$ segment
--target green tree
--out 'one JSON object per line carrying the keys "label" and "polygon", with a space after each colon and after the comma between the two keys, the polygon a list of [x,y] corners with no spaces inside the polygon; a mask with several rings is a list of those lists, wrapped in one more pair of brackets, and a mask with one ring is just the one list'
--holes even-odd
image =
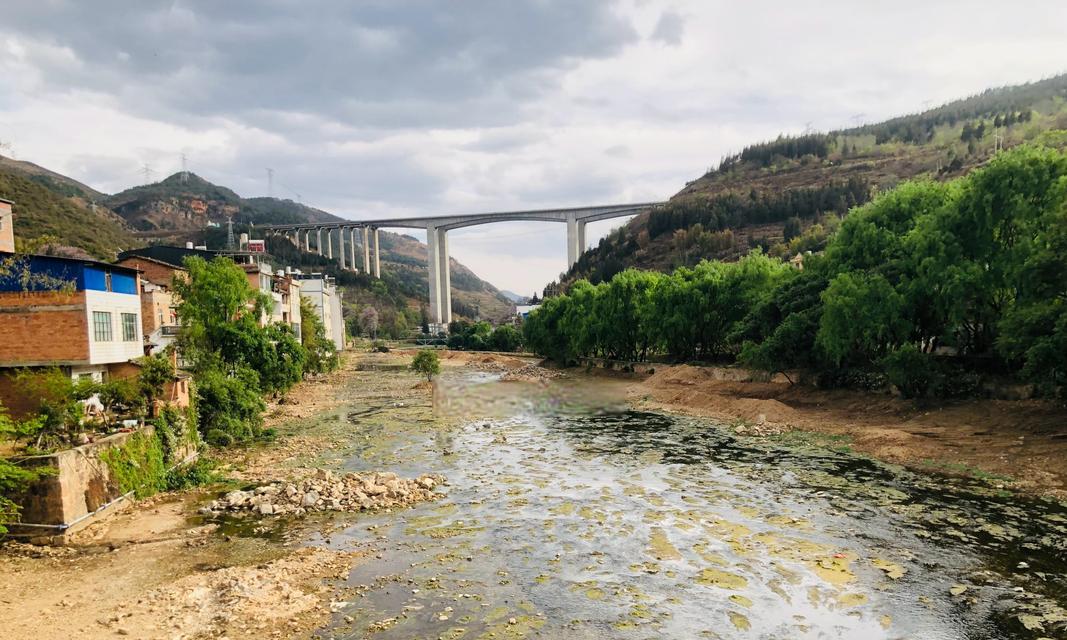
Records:
{"label": "green tree", "polygon": [[140,393],[144,398],[145,404],[151,413],[155,414],[156,402],[163,396],[165,385],[175,379],[174,367],[167,352],[164,352],[144,357],[139,360],[141,367],[138,382]]}
{"label": "green tree", "polygon": [[513,325],[502,325],[493,330],[489,340],[489,345],[492,350],[504,352],[513,352],[519,350],[522,344],[522,335]]}
{"label": "green tree", "polygon": [[902,316],[903,299],[882,275],[860,272],[848,272],[837,275],[822,294],[823,310],[815,343],[833,364],[840,365],[844,363],[871,364],[893,347],[899,345],[908,328]]}
{"label": "green tree", "polygon": [[337,368],[339,364],[339,359],[334,342],[327,338],[324,324],[312,302],[306,298],[301,298],[300,302],[301,316],[301,341],[306,353],[305,372],[319,374],[328,372]]}
{"label": "green tree", "polygon": [[428,381],[432,380],[433,376],[438,375],[441,370],[439,355],[435,350],[423,349],[416,354],[410,365],[411,370],[426,376]]}

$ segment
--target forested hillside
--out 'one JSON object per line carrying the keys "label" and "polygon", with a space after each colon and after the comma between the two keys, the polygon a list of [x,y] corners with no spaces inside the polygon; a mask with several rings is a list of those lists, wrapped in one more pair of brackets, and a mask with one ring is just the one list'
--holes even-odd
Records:
{"label": "forested hillside", "polygon": [[[92,205],[79,195],[62,195],[55,190],[65,191],[71,186],[46,174],[28,175],[0,167],[0,197],[14,201],[13,211],[15,215],[14,228],[18,247],[32,246],[36,249],[71,254],[74,249],[97,259],[110,260],[121,250],[141,245],[123,220],[105,207]],[[40,247],[40,243],[48,243],[47,247]]]}
{"label": "forested hillside", "polygon": [[564,363],[588,355],[637,360],[660,354],[678,362],[694,359],[736,362],[769,372],[795,370],[813,373],[822,385],[876,388],[890,382],[906,396],[980,396],[990,380],[1016,379],[1032,382],[1039,393],[1067,395],[1067,151],[1067,131],[1045,137],[1049,145],[1027,145],[1001,152],[967,176],[947,181],[924,179],[902,184],[851,210],[828,241],[824,253],[809,255],[797,266],[756,249],[737,262],[705,261],[693,268],[681,266],[670,274],[628,269],[597,285],[580,280],[566,293],[549,298],[524,324],[528,347]]}
{"label": "forested hillside", "polygon": [[[704,259],[735,260],[757,246],[775,257],[792,257],[805,251],[822,251],[848,208],[868,202],[872,196],[910,179],[923,177],[941,181],[957,177],[987,163],[996,151],[1040,138],[1051,130],[1067,129],[1067,74],[1037,82],[991,90],[917,114],[843,130],[799,136],[782,136],[775,140],[754,144],[721,160],[718,165],[684,187],[664,208],[638,216],[585,253],[563,279],[564,288],[582,277],[599,283],[629,266],[667,271],[680,266],[692,266]],[[550,284],[549,294],[558,288]]]}

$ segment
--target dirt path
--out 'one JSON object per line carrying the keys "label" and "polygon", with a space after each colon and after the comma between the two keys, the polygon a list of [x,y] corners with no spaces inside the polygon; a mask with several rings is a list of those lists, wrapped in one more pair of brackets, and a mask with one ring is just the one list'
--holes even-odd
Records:
{"label": "dirt path", "polygon": [[740,432],[757,435],[799,430],[836,437],[837,443],[873,457],[918,469],[975,476],[1027,492],[1067,499],[1067,411],[1048,402],[983,400],[922,405],[894,397],[838,390],[830,391],[778,383],[740,382],[717,379],[710,369],[682,365],[658,368],[655,374],[630,386],[630,398],[636,406],[714,418],[734,425]]}
{"label": "dirt path", "polygon": [[[339,551],[299,545],[305,532],[293,528],[279,539],[221,534],[215,525],[197,524],[197,509],[211,496],[199,491],[153,497],[78,533],[68,546],[56,548],[9,544],[0,553],[0,638],[44,640],[78,638],[93,640],[121,636],[140,638],[304,638],[331,620],[331,602],[347,596],[339,586],[361,554],[357,551]],[[319,419],[345,403],[364,398],[403,398],[405,402],[429,406],[429,392],[411,388],[410,380],[400,376],[378,376],[360,369],[368,355],[348,355],[341,371],[324,378],[301,383],[281,402],[269,406],[266,425],[281,428],[277,442],[249,449],[226,452],[229,459],[222,469],[229,478],[257,484],[285,478],[306,477],[313,471],[307,464],[347,442],[338,422]]]}

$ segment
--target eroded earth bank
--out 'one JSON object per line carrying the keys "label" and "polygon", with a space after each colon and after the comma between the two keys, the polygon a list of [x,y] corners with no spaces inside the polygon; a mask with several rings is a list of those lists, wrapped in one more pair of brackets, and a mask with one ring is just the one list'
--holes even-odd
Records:
{"label": "eroded earth bank", "polygon": [[[639,381],[547,372],[519,359],[463,355],[445,357],[446,369],[433,388],[405,370],[408,354],[356,355],[334,379],[301,385],[269,418],[283,434],[279,442],[226,462],[229,484],[143,503],[87,531],[69,547],[49,549],[10,546],[0,559],[0,636],[15,638],[209,638],[317,637],[324,638],[902,638],[947,639],[1067,637],[1067,508],[1053,496],[1018,494],[1011,479],[982,473],[950,476],[917,472],[856,454],[843,433],[815,436],[775,426],[772,405],[741,401],[741,392],[679,378]],[[661,410],[685,408],[685,396],[722,394],[728,401],[690,402],[691,417]],[[809,420],[783,396],[776,401]]]}

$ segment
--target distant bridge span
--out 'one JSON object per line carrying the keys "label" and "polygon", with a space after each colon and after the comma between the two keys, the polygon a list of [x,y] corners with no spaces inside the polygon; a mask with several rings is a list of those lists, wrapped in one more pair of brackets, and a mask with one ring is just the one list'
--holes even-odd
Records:
{"label": "distant bridge span", "polygon": [[428,251],[430,315],[435,323],[450,323],[452,318],[451,307],[450,274],[447,232],[454,229],[500,222],[519,221],[561,222],[567,225],[568,268],[574,264],[585,249],[585,225],[591,222],[632,215],[663,205],[663,201],[642,203],[502,212],[370,220],[260,226],[265,232],[285,236],[299,248],[333,259],[336,245],[339,267],[356,270],[357,236],[360,232],[364,271],[380,278],[379,228],[415,228],[426,230]]}

